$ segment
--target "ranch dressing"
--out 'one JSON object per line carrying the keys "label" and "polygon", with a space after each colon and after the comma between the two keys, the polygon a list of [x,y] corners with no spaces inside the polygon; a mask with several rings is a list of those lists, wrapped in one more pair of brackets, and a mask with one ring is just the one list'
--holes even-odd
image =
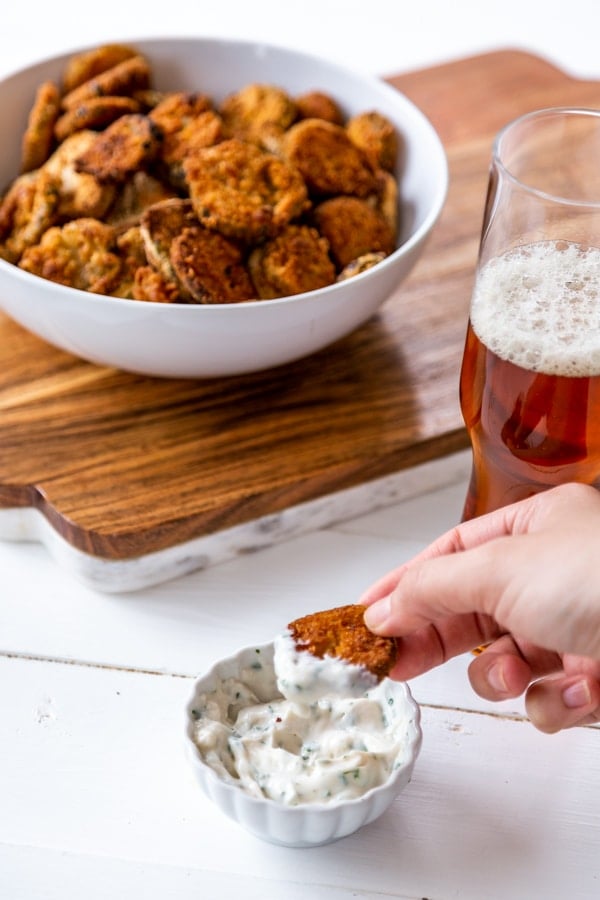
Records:
{"label": "ranch dressing", "polygon": [[332,657],[318,658],[306,651],[298,650],[288,632],[275,639],[273,659],[263,650],[257,649],[257,659],[237,676],[221,680],[214,690],[200,695],[192,712],[194,719],[194,739],[205,761],[222,777],[257,797],[266,797],[288,806],[310,803],[328,803],[356,798],[386,781],[395,767],[403,762],[407,728],[407,718],[395,705],[398,696],[388,678],[377,684],[375,677],[360,667]]}

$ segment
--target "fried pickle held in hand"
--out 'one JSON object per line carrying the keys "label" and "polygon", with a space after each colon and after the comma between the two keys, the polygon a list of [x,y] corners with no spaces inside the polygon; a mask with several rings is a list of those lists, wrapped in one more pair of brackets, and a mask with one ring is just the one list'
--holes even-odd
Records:
{"label": "fried pickle held in hand", "polygon": [[368,629],[364,622],[365,607],[359,604],[352,604],[306,615],[289,623],[288,628],[299,651],[306,651],[320,658],[331,656],[341,658],[356,665],[363,666],[380,681],[390,672],[395,663],[397,655],[397,647],[395,639],[376,635]]}

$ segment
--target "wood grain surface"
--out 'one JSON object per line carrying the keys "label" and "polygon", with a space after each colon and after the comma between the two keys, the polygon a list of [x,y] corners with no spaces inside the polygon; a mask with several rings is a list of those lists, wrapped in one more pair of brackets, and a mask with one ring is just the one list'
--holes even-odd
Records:
{"label": "wood grain surface", "polygon": [[522,52],[507,50],[462,60],[388,79],[425,111],[445,143],[450,167],[450,189],[445,210],[419,264],[376,317],[345,339],[307,359],[263,373],[208,382],[152,379],[90,364],[51,347],[0,314],[0,508],[36,506],[72,545],[102,559],[129,559],[273,513],[467,447],[458,399],[458,378],[481,223],[491,145],[495,132],[513,117],[539,107],[559,105],[599,106],[600,83],[575,80],[545,61]]}

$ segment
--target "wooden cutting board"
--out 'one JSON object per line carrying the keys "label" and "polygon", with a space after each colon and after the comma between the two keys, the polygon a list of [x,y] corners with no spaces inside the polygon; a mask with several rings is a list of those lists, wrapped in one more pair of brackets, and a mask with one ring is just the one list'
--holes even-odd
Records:
{"label": "wooden cutting board", "polygon": [[508,50],[470,58],[388,79],[426,112],[445,144],[450,164],[450,190],[445,210],[420,263],[375,318],[351,335],[308,359],[260,374],[209,381],[162,380],[133,375],[87,363],[46,344],[0,314],[0,508],[37,507],[69,544],[98,558],[126,560],[220,531],[465,448],[467,444],[458,402],[458,379],[493,136],[511,118],[535,108],[557,105],[600,106],[600,83],[576,80],[535,56]]}

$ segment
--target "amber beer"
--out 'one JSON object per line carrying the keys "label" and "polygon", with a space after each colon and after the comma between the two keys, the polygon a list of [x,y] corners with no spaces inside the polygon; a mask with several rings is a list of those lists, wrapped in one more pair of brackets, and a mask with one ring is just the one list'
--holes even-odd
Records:
{"label": "amber beer", "polygon": [[468,519],[567,481],[579,481],[600,486],[600,250],[555,243],[541,243],[510,252],[486,265],[479,273],[473,297],[460,382],[461,409],[472,442],[473,468],[462,518]]}

